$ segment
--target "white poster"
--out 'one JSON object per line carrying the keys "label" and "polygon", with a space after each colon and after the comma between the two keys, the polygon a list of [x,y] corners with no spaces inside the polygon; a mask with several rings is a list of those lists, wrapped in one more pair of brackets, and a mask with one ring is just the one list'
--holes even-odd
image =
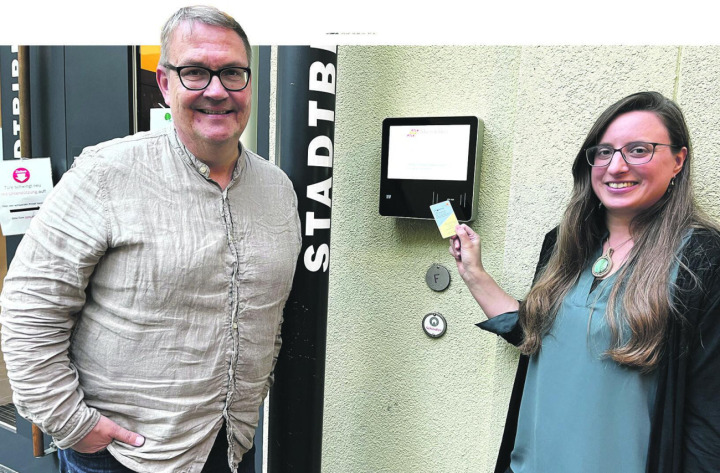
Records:
{"label": "white poster", "polygon": [[33,216],[36,214],[48,193],[52,190],[52,183],[50,158],[34,158],[21,160],[17,159],[0,161],[0,224],[4,235],[16,235],[25,233]]}
{"label": "white poster", "polygon": [[172,125],[172,119],[171,112],[169,108],[151,108],[150,111],[150,131],[156,130]]}

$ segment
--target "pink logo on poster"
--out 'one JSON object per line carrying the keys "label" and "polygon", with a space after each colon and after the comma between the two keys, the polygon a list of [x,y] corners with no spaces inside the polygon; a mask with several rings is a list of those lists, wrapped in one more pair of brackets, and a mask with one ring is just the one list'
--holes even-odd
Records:
{"label": "pink logo on poster", "polygon": [[20,183],[24,183],[28,181],[30,177],[30,171],[25,168],[18,168],[14,170],[13,174],[13,178],[16,182]]}

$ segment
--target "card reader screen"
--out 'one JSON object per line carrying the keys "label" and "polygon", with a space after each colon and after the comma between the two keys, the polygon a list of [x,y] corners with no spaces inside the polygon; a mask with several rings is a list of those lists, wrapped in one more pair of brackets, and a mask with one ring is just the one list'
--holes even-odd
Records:
{"label": "card reader screen", "polygon": [[412,126],[398,125],[389,127],[388,168],[388,179],[459,181],[467,181],[469,149],[471,126],[464,124],[454,124],[450,125],[416,125]]}

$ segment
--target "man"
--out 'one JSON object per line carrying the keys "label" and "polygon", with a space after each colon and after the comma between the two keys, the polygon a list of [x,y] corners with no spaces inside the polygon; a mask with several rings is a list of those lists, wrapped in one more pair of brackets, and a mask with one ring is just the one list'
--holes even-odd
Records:
{"label": "man", "polygon": [[248,121],[251,106],[250,51],[247,37],[235,20],[211,7],[192,7],[179,10],[163,28],[157,81],[172,112],[175,127],[114,140],[86,149],[50,195],[19,246],[5,282],[0,320],[6,363],[18,411],[53,436],[60,451],[61,471],[132,471],[149,473],[233,471],[251,445],[260,406],[272,382],[272,371],[279,351],[282,310],[289,293],[301,243],[296,198],[289,179],[276,167],[239,145],[239,138]]}

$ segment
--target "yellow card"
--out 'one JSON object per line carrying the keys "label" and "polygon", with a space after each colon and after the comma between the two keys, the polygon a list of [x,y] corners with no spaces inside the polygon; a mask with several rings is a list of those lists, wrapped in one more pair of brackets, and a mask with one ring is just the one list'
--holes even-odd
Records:
{"label": "yellow card", "polygon": [[430,208],[443,238],[447,238],[456,234],[455,227],[459,224],[450,201],[445,201],[430,206]]}

